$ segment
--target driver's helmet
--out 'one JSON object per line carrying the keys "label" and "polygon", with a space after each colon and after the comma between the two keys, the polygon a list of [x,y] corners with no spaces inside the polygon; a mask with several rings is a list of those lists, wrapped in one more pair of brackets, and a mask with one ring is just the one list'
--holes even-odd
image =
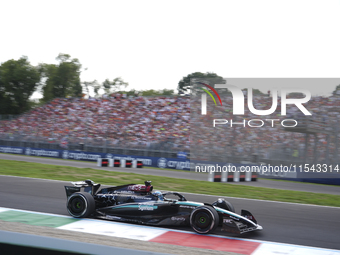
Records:
{"label": "driver's helmet", "polygon": [[152,194],[157,197],[158,197],[159,200],[164,201],[164,197],[160,191],[156,191]]}

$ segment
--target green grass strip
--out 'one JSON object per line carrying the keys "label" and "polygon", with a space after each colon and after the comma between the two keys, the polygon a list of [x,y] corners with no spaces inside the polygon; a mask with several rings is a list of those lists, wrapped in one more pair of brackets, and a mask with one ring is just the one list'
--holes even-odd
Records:
{"label": "green grass strip", "polygon": [[18,222],[30,225],[41,226],[51,227],[55,228],[71,223],[78,221],[78,219],[67,218],[41,214],[32,213],[17,211],[9,210],[0,213],[0,220],[11,222]]}
{"label": "green grass strip", "polygon": [[47,179],[67,181],[78,181],[87,179],[91,179],[97,183],[108,185],[119,185],[131,183],[144,183],[145,180],[152,180],[155,189],[164,190],[168,190],[220,196],[246,198],[297,203],[313,204],[318,205],[340,207],[340,196],[336,195],[285,190],[246,186],[247,185],[235,185],[224,183],[201,181],[163,177],[147,175],[99,170],[88,168],[81,168],[34,163],[8,160],[0,160],[0,175],[7,175],[27,177]]}

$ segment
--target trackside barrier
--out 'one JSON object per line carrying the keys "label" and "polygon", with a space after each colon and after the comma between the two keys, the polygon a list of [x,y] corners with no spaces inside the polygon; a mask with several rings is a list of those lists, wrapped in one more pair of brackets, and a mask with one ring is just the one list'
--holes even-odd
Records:
{"label": "trackside barrier", "polygon": [[115,167],[134,168],[142,168],[143,166],[143,162],[140,160],[120,159],[102,158],[98,158],[97,162],[97,166],[102,167]]}
{"label": "trackside barrier", "polygon": [[105,158],[98,158],[97,162],[97,166],[102,167],[113,167],[113,159]]}
{"label": "trackside barrier", "polygon": [[120,167],[121,165],[120,160],[118,159],[114,159],[114,167]]}
{"label": "trackside barrier", "polygon": [[128,168],[132,168],[132,160],[125,160],[125,167]]}
{"label": "trackside barrier", "polygon": [[211,182],[236,182],[253,181],[257,181],[258,175],[258,173],[256,172],[243,172],[239,171],[231,172],[224,171],[226,172],[216,172],[210,171],[208,174],[208,181]]}
{"label": "trackside barrier", "polygon": [[125,159],[120,159],[120,167],[126,168],[124,167],[126,167],[126,163],[125,165],[126,161]]}
{"label": "trackside barrier", "polygon": [[134,161],[136,162],[137,168],[143,168],[143,161],[139,160]]}

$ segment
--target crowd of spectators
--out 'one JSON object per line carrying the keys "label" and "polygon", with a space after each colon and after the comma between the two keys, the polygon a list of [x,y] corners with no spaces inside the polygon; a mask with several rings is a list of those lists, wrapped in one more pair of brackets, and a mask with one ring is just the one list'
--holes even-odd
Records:
{"label": "crowd of spectators", "polygon": [[[215,105],[212,100],[208,100],[208,114],[202,116],[200,98],[176,96],[172,97],[137,97],[127,98],[117,94],[113,96],[101,98],[58,98],[15,119],[0,121],[0,138],[5,136],[28,140],[43,141],[59,144],[61,147],[82,142],[94,146],[106,146],[110,147],[184,151],[191,150],[191,154],[201,157],[220,156],[224,159],[228,157],[241,157],[250,158],[253,153],[264,159],[277,158],[288,158],[292,160],[299,160],[305,155],[306,133],[289,132],[282,127],[281,123],[282,119],[295,119],[301,124],[308,118],[318,131],[316,135],[309,135],[307,142],[308,146],[307,157],[311,160],[314,156],[314,144],[317,139],[317,147],[318,159],[325,160],[328,154],[334,156],[337,148],[338,133],[338,124],[340,104],[340,100],[338,96],[324,97],[313,97],[305,106],[313,115],[306,118],[297,107],[287,105],[287,116],[281,116],[281,100],[278,98],[278,106],[275,112],[269,116],[256,116],[249,111],[245,101],[245,116],[233,116],[231,95],[222,98],[223,106]],[[254,107],[259,110],[271,108],[273,98],[269,95],[253,96]],[[261,127],[250,127],[246,122],[251,119],[262,119],[265,124]],[[213,119],[227,119],[229,124],[213,126]],[[245,125],[237,124],[230,128],[231,119],[241,124],[245,119]],[[266,121],[266,119],[275,119],[275,122]]]}
{"label": "crowd of spectators", "polygon": [[0,133],[9,133],[14,136],[24,136],[28,139],[43,139],[50,142],[58,142],[62,146],[66,144],[83,142],[88,145],[99,146],[103,146],[137,148],[165,148],[189,149],[188,136],[189,132],[190,118],[189,99],[181,97],[156,97],[152,98],[148,97],[140,97],[126,98],[119,95],[113,97],[84,99],[82,98],[74,98],[56,99],[14,120],[0,122]]}

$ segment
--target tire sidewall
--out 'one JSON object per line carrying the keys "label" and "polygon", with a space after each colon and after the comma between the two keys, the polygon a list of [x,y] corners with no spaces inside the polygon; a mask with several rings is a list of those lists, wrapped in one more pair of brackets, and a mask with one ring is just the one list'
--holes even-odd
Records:
{"label": "tire sidewall", "polygon": [[[219,222],[219,218],[218,214],[214,208],[209,206],[201,206],[196,208],[191,212],[190,219],[190,225],[195,232],[202,234],[207,234],[215,230]],[[204,215],[209,216],[205,220],[209,221],[206,227],[202,228],[198,225],[200,224],[204,225],[206,223],[202,221],[202,222],[198,223],[197,220],[197,216],[199,216],[199,215],[206,216]],[[199,219],[201,222],[201,217],[199,217],[198,221]]]}
{"label": "tire sidewall", "polygon": [[[93,212],[95,208],[95,203],[94,199],[91,194],[84,192],[79,192],[72,194],[68,199],[67,204],[67,208],[68,212],[72,217],[79,218],[84,218],[90,216]],[[78,200],[84,204],[80,205],[84,207],[79,213],[72,211],[72,204],[71,204],[75,199],[80,199]]]}

